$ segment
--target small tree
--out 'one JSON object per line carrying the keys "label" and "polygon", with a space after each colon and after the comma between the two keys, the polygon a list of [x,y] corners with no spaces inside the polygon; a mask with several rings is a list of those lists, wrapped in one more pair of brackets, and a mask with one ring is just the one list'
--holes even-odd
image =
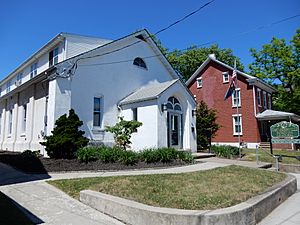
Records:
{"label": "small tree", "polygon": [[125,150],[131,143],[130,139],[132,135],[132,133],[137,132],[137,128],[141,126],[142,124],[141,122],[135,121],[127,121],[122,118],[124,117],[119,117],[120,121],[113,126],[108,126],[106,127],[106,131],[108,131],[114,134],[114,138],[116,145],[117,146]]}
{"label": "small tree", "polygon": [[216,110],[210,109],[208,108],[207,104],[203,101],[201,101],[198,106],[196,116],[197,136],[197,144],[199,148],[205,148],[209,146],[210,146],[211,138],[215,137],[215,134],[220,127],[216,122]]}
{"label": "small tree", "polygon": [[76,114],[72,108],[69,112],[69,117],[65,114],[58,118],[55,123],[55,127],[52,132],[52,135],[45,137],[46,141],[40,143],[45,146],[47,153],[50,158],[65,158],[70,159],[75,157],[75,154],[78,149],[83,147],[87,145],[88,139],[82,135],[86,132],[79,130],[79,127],[83,125],[83,123]]}

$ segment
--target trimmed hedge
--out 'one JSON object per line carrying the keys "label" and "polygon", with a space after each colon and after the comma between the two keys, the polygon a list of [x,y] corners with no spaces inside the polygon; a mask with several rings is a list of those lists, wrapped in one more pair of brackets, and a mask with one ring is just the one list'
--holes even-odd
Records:
{"label": "trimmed hedge", "polygon": [[105,163],[110,163],[121,162],[127,165],[135,165],[138,161],[142,161],[148,163],[154,163],[161,162],[166,163],[178,160],[186,162],[193,162],[193,157],[190,152],[179,151],[173,148],[160,148],[156,149],[152,148],[150,149],[146,149],[140,152],[128,151],[115,147],[99,146],[101,147],[87,147],[79,149],[76,154],[78,160],[85,162],[95,161],[99,160]]}
{"label": "trimmed hedge", "polygon": [[220,157],[231,158],[234,156],[238,156],[239,155],[239,151],[238,147],[231,146],[227,145],[223,145],[217,146],[218,145],[213,145],[212,147],[211,145],[211,150],[218,156]]}

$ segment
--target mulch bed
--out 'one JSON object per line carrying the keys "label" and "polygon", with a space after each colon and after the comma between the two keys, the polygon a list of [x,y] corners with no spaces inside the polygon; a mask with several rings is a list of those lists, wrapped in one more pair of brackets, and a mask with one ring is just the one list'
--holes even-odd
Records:
{"label": "mulch bed", "polygon": [[139,162],[134,165],[125,165],[121,163],[103,163],[100,161],[96,161],[87,163],[83,163],[76,159],[70,159],[72,160],[64,159],[53,159],[41,157],[38,158],[25,156],[15,152],[0,151],[0,162],[7,164],[17,169],[27,173],[41,173],[56,172],[79,171],[105,171],[128,170],[136,169],[153,168],[171,167],[176,166],[186,165],[190,164],[185,162],[179,161],[175,161],[168,163],[151,163]]}

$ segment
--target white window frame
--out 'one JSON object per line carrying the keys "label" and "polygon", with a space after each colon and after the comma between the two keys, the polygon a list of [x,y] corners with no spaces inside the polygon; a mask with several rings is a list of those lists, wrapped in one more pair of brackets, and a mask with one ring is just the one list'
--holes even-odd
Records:
{"label": "white window frame", "polygon": [[[103,111],[103,96],[94,96],[93,99],[93,127],[100,128],[102,127],[102,123]],[[99,110],[95,110],[95,99],[100,99],[100,105]],[[99,113],[99,124],[96,124],[95,126],[95,121],[94,119],[95,113]]]}
{"label": "white window frame", "polygon": [[[242,114],[234,114],[232,115],[233,127],[233,135],[243,135],[242,120]],[[240,124],[236,124],[235,122],[235,118],[240,118]],[[236,130],[236,125],[239,126],[240,126],[240,132],[239,134]]]}
{"label": "white window frame", "polygon": [[[224,72],[222,73],[223,77],[223,83],[229,83],[229,73],[228,72]],[[227,79],[224,78],[227,77]]]}
{"label": "white window frame", "polygon": [[202,88],[202,77],[198,77],[196,80],[197,88]]}
{"label": "white window frame", "polygon": [[9,80],[8,82],[7,80],[6,87],[6,93],[10,92],[11,88],[11,80]]}
{"label": "white window frame", "polygon": [[22,84],[23,73],[18,73],[16,79],[16,86],[17,86],[21,84]]}
{"label": "white window frame", "polygon": [[266,109],[267,109],[267,94],[264,90],[263,92],[263,108]]}
{"label": "white window frame", "polygon": [[268,93],[268,106],[270,110],[272,107],[271,96],[272,95]]}
{"label": "white window frame", "polygon": [[257,88],[257,102],[258,106],[262,107],[260,106],[262,106],[261,102],[262,103],[261,93],[261,89]]}
{"label": "white window frame", "polygon": [[37,74],[37,70],[38,64],[36,61],[35,63],[31,64],[30,71],[30,79],[34,78]]}
{"label": "white window frame", "polygon": [[52,56],[51,60],[49,57],[49,67],[50,67],[58,63],[59,48],[58,47],[54,48],[51,52],[50,50],[49,55],[50,55],[52,51]]}
{"label": "white window frame", "polygon": [[[240,88],[236,88],[232,94],[232,107],[241,107],[241,92]],[[238,98],[237,96],[238,101],[238,105],[234,103],[236,98],[235,95],[236,91],[238,91]]]}

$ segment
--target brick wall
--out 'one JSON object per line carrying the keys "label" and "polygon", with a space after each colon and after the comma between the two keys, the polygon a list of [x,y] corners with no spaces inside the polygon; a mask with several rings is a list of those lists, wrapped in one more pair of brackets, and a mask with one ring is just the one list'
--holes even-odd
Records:
{"label": "brick wall", "polygon": [[[200,73],[190,84],[188,87],[196,98],[197,102],[205,101],[209,108],[217,109],[217,123],[222,126],[217,133],[216,137],[211,141],[216,142],[238,142],[238,137],[233,134],[233,119],[232,115],[237,114],[236,107],[232,107],[232,97],[231,97],[224,101],[224,96],[230,83],[223,83],[223,76],[222,72],[228,72],[231,78],[232,72],[225,67],[211,60],[204,69]],[[239,107],[239,114],[242,114],[242,130],[241,141],[248,142],[260,142],[260,136],[258,123],[255,117],[254,109],[253,90],[253,86],[248,85],[247,81],[242,75],[238,74],[238,86],[241,92],[241,107]],[[197,88],[196,79],[202,75],[202,88]]]}

